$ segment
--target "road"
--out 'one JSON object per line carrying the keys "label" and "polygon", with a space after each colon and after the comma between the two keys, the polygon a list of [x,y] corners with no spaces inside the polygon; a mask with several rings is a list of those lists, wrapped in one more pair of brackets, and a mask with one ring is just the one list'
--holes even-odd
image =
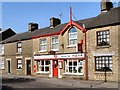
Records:
{"label": "road", "polygon": [[[13,77],[11,78],[2,78],[2,90],[25,90],[23,89],[28,90],[26,89],[31,90],[37,90],[35,89],[40,90],[119,90],[114,88],[117,87],[114,85],[117,85],[112,82],[110,84],[108,83],[99,82],[87,81],[71,80],[65,79],[49,78],[42,78],[34,77],[30,78],[26,77]],[[112,85],[113,88],[108,88],[106,87],[110,87]]]}

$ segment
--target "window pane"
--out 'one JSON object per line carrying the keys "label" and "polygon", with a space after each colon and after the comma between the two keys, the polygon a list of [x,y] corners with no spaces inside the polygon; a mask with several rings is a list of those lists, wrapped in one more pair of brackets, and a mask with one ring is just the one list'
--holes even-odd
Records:
{"label": "window pane", "polygon": [[45,67],[45,71],[49,71],[49,67]]}
{"label": "window pane", "polygon": [[[104,71],[105,69],[105,67],[107,67],[106,70],[110,70],[110,69],[112,66],[112,59],[109,59],[113,57],[112,56],[99,56],[99,60],[98,57],[95,57],[96,62],[95,60],[96,64],[95,62],[96,66],[96,71]],[[110,63],[111,63],[111,64],[110,65]],[[112,69],[111,68],[111,70],[112,70]]]}
{"label": "window pane", "polygon": [[22,65],[20,64],[19,63],[17,68],[19,69],[22,69]]}
{"label": "window pane", "polygon": [[77,73],[77,67],[73,67],[73,73]]}
{"label": "window pane", "polygon": [[41,71],[44,71],[44,67],[41,67]]}
{"label": "window pane", "polygon": [[44,61],[41,61],[41,65],[44,65]]}
{"label": "window pane", "polygon": [[49,65],[49,60],[48,62],[47,60],[45,65]]}
{"label": "window pane", "polygon": [[83,73],[83,61],[81,60],[67,60],[65,63],[65,70],[63,70],[67,73]]}
{"label": "window pane", "polygon": [[105,31],[98,31],[97,34],[97,42],[98,46],[110,45],[109,44],[109,33],[108,32],[110,31],[107,30]]}
{"label": "window pane", "polygon": [[52,45],[52,49],[58,49],[59,48],[58,45],[58,37],[52,37],[52,43],[51,41]]}
{"label": "window pane", "polygon": [[17,47],[21,47],[23,45],[21,43],[17,43]]}
{"label": "window pane", "polygon": [[75,28],[71,28],[69,31],[69,45],[75,45],[77,42],[77,30]]}
{"label": "window pane", "polygon": [[74,61],[73,64],[75,66],[77,66],[77,61]]}
{"label": "window pane", "polygon": [[69,72],[72,73],[72,67],[69,67]]}
{"label": "window pane", "polygon": [[70,33],[72,33],[77,32],[76,27],[75,29],[74,27],[70,29],[69,32]]}

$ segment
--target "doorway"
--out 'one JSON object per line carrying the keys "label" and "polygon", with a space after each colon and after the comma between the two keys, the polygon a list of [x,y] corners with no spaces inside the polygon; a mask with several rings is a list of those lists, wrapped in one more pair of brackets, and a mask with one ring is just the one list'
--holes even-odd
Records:
{"label": "doorway", "polygon": [[27,75],[31,75],[31,60],[26,60],[27,62]]}
{"label": "doorway", "polygon": [[58,77],[58,60],[53,60],[53,77]]}
{"label": "doorway", "polygon": [[10,61],[7,61],[7,73],[8,73],[12,72],[10,70]]}

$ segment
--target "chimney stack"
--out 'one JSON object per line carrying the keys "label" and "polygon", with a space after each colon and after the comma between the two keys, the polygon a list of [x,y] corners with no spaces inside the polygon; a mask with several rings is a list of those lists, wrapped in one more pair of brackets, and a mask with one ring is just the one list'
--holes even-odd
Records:
{"label": "chimney stack", "polygon": [[112,7],[113,9],[113,3],[109,1],[111,0],[102,0],[101,3],[101,10],[102,12],[106,12],[110,10]]}
{"label": "chimney stack", "polygon": [[50,28],[52,28],[60,24],[61,24],[61,20],[59,18],[55,18],[53,17],[51,18],[50,19]]}
{"label": "chimney stack", "polygon": [[37,29],[38,29],[38,24],[36,23],[29,23],[28,26],[28,30],[32,32],[33,31]]}

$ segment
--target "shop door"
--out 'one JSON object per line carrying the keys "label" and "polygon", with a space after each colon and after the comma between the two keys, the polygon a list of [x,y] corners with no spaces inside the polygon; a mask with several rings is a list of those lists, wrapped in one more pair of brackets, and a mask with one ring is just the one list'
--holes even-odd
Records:
{"label": "shop door", "polygon": [[58,60],[53,60],[53,77],[58,77]]}
{"label": "shop door", "polygon": [[27,75],[31,75],[31,60],[27,60]]}
{"label": "shop door", "polygon": [[10,61],[8,61],[7,64],[8,73],[10,73]]}

